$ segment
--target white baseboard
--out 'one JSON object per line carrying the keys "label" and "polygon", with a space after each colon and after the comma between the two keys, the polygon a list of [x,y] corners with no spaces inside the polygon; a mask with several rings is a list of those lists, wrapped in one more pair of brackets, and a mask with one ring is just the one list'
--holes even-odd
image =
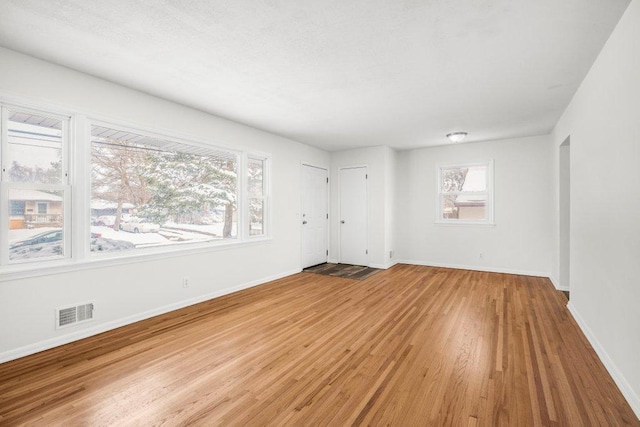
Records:
{"label": "white baseboard", "polygon": [[335,259],[328,259],[327,262],[330,263],[336,264],[339,263],[339,260]]}
{"label": "white baseboard", "polygon": [[378,264],[374,263],[369,265],[369,267],[374,268],[383,269],[387,269],[392,267],[398,263],[400,261],[393,260],[386,264]]}
{"label": "white baseboard", "polygon": [[560,286],[560,284],[558,280],[554,277],[551,275],[550,274],[549,278],[552,283],[556,289],[556,290],[569,292],[570,291],[569,287],[565,286]]}
{"label": "white baseboard", "polygon": [[549,274],[550,273],[515,269],[495,267],[476,266],[468,265],[450,264],[429,262],[417,260],[398,260],[397,263],[409,264],[436,267],[481,271],[530,276],[549,278]]}
{"label": "white baseboard", "polygon": [[618,387],[636,415],[640,420],[640,398],[633,389],[630,384],[619,370],[604,348],[590,329],[570,300],[567,307],[578,325],[583,332],[598,356]]}
{"label": "white baseboard", "polygon": [[271,276],[259,279],[234,286],[174,303],[123,318],[119,319],[67,334],[62,336],[49,339],[15,349],[0,353],[0,363],[3,363],[66,344],[146,319],[225,295],[295,274],[300,272],[302,269],[296,269]]}

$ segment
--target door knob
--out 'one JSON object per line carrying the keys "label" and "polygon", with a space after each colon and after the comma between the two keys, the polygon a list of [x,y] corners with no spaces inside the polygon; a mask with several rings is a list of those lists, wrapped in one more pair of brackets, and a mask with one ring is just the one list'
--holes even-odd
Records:
{"label": "door knob", "polygon": [[345,224],[345,221],[343,220],[340,221],[341,224]]}
{"label": "door knob", "polygon": [[307,224],[307,222],[305,219],[302,223],[303,225]]}

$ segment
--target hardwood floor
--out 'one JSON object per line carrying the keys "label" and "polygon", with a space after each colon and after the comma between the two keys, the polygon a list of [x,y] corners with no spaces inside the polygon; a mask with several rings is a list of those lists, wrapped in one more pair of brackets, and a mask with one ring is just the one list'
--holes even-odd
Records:
{"label": "hardwood floor", "polygon": [[404,265],[399,265],[361,281],[302,273],[138,323],[19,360],[0,365],[0,425],[333,425],[394,425],[398,426],[483,425],[527,426],[534,425],[640,425],[632,411],[565,308],[566,298],[544,278]]}

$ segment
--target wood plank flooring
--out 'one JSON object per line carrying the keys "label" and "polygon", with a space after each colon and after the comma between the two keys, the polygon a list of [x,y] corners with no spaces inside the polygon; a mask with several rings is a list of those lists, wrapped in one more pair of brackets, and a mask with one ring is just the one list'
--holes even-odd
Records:
{"label": "wood plank flooring", "polygon": [[404,265],[399,265],[361,281],[302,273],[167,314],[19,360],[0,365],[0,425],[226,425],[384,425],[407,426],[475,425],[534,426],[640,425],[632,411],[566,309],[566,299],[547,279],[501,274]]}

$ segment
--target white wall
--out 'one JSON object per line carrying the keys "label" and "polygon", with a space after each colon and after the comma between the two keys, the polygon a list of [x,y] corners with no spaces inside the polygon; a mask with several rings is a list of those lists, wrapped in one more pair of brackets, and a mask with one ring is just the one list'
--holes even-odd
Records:
{"label": "white wall", "polygon": [[[397,201],[397,238],[401,245],[398,251],[398,259],[410,263],[536,275],[549,276],[552,260],[553,234],[553,189],[551,140],[549,136],[534,137],[477,143],[460,144],[398,152],[396,193]],[[450,225],[436,224],[436,165],[486,161],[494,159],[495,203],[495,225]]]}
{"label": "white wall", "polygon": [[396,263],[396,257],[398,242],[396,238],[396,223],[398,215],[397,211],[396,200],[397,170],[396,166],[398,161],[397,152],[389,148],[386,154],[385,195],[386,193],[385,205],[385,249],[384,254],[386,267],[390,267]]}
{"label": "white wall", "polygon": [[394,229],[388,225],[393,222],[393,206],[389,203],[394,198],[391,193],[393,178],[393,167],[395,152],[387,146],[374,147],[341,151],[331,153],[331,167],[330,190],[331,195],[330,210],[330,261],[339,262],[339,233],[340,209],[339,172],[341,168],[353,166],[367,166],[368,172],[368,234],[369,266],[379,268],[386,268],[390,266],[389,252],[392,248],[394,237]]}
{"label": "white wall", "polygon": [[[571,140],[570,273],[571,298],[569,308],[639,417],[640,411],[640,138],[640,1],[633,0],[614,31],[553,132],[556,153],[560,144],[570,135]],[[559,160],[556,156],[556,168]]]}
{"label": "white wall", "polygon": [[560,289],[570,291],[570,201],[571,197],[570,192],[570,138],[567,138],[558,149],[558,199],[559,203],[558,222],[558,276],[553,276],[558,278],[556,286]]}
{"label": "white wall", "polygon": [[[0,280],[0,362],[88,335],[233,290],[299,271],[300,267],[300,164],[304,161],[329,168],[329,154],[317,149],[166,101],[71,70],[0,48],[0,96],[26,99],[37,104],[60,106],[72,112],[88,113],[117,121],[121,120],[154,130],[193,136],[234,148],[272,153],[272,172],[273,240],[247,246],[116,266],[108,266],[16,280]],[[94,300],[96,309],[94,321],[62,330],[54,330],[54,307]],[[190,286],[187,290],[181,285],[183,276],[190,276]]]}

